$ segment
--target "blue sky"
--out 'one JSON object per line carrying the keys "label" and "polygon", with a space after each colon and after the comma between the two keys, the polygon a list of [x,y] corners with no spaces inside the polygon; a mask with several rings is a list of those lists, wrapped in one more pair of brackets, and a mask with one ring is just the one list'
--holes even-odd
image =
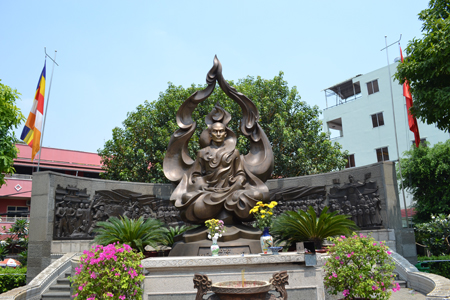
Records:
{"label": "blue sky", "polygon": [[[146,100],[156,100],[160,92],[166,91],[168,81],[178,85],[203,84],[216,54],[222,63],[224,77],[228,80],[237,80],[249,75],[272,79],[282,70],[290,87],[296,86],[303,100],[310,104],[325,108],[324,89],[351,77],[386,66],[386,53],[380,51],[385,45],[385,35],[391,44],[403,34],[401,44],[404,49],[410,39],[421,37],[421,23],[416,15],[429,4],[426,0],[358,1],[175,1],[13,1],[1,0],[0,5],[1,16],[0,21],[0,78],[2,82],[16,89],[22,94],[18,104],[26,117],[31,107],[37,82],[44,63],[44,46],[52,57],[56,49],[59,67],[55,65],[43,145],[49,147],[95,152],[109,139],[113,128],[121,125],[127,114]],[[389,53],[391,62],[399,56],[398,47],[392,46]],[[47,93],[53,64],[47,58]]]}

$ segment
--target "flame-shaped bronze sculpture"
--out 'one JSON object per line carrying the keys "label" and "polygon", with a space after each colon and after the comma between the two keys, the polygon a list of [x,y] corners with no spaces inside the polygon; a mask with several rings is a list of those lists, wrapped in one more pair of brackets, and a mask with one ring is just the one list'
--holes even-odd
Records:
{"label": "flame-shaped bronze sculpture", "polygon": [[[214,218],[223,220],[226,225],[240,225],[242,221],[249,221],[253,218],[248,212],[258,201],[269,202],[269,192],[267,187],[264,183],[270,176],[273,169],[274,161],[271,145],[266,135],[258,123],[259,115],[257,108],[250,99],[229,85],[222,75],[222,66],[216,55],[214,59],[214,65],[208,73],[206,81],[208,85],[205,89],[194,93],[180,106],[176,117],[179,128],[172,136],[164,159],[163,168],[165,176],[170,180],[178,184],[170,199],[180,211],[182,220],[191,224],[203,224],[206,220]],[[188,143],[196,128],[196,122],[192,120],[192,114],[196,107],[210,96],[214,90],[216,81],[228,97],[239,104],[242,110],[242,117],[240,125],[241,133],[249,139],[250,148],[247,155],[241,155],[236,148],[236,135],[227,126],[232,116],[217,104],[205,119],[208,127],[200,135],[200,148],[194,161],[188,154]]]}

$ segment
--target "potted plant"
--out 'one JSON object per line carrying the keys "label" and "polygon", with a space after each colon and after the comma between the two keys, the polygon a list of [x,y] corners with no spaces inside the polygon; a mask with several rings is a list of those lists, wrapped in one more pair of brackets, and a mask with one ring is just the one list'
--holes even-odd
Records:
{"label": "potted plant", "polygon": [[164,227],[163,223],[159,220],[150,218],[144,221],[143,217],[136,219],[130,219],[126,216],[118,218],[112,216],[106,221],[101,221],[96,224],[98,227],[93,231],[97,234],[94,239],[94,243],[102,245],[106,245],[117,242],[130,245],[135,250],[142,252],[144,252],[144,248],[149,245],[156,249],[158,245],[163,244],[166,239],[167,231]]}
{"label": "potted plant", "polygon": [[212,256],[218,256],[219,254],[220,247],[218,246],[217,241],[222,235],[226,230],[224,223],[222,220],[214,219],[210,219],[205,222],[206,227],[207,225],[208,231],[208,238],[213,240],[213,242],[210,248]]}
{"label": "potted plant", "polygon": [[325,207],[322,211],[319,216],[317,216],[312,206],[310,206],[306,212],[301,210],[297,211],[287,211],[276,218],[271,232],[275,237],[276,242],[285,242],[287,246],[300,242],[308,241],[313,242],[316,249],[321,249],[322,247],[323,240],[329,237],[349,234],[357,228],[356,224],[345,215],[337,215],[337,212],[328,213],[328,207]]}
{"label": "potted plant", "polygon": [[362,234],[353,233],[350,237],[343,236],[329,239],[335,244],[329,248],[330,257],[326,262],[324,268],[325,275],[324,280],[324,285],[333,296],[342,293],[343,299],[376,299],[380,300],[389,299],[391,293],[390,288],[394,291],[400,290],[400,286],[394,280],[394,276],[392,272],[395,268],[395,264],[391,258],[389,248],[382,242],[375,241],[372,237],[368,237]]}

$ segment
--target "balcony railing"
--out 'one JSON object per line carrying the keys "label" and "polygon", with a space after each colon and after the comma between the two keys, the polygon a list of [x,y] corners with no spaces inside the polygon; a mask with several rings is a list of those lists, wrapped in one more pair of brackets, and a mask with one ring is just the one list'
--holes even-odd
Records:
{"label": "balcony railing", "polygon": [[28,220],[28,222],[30,218],[28,217],[12,217],[0,216],[1,221],[0,223],[15,223],[17,219],[18,220]]}
{"label": "balcony railing", "polygon": [[7,174],[5,177],[5,178],[10,179],[21,179],[32,180],[33,175],[19,174],[15,174],[9,175],[11,174]]}

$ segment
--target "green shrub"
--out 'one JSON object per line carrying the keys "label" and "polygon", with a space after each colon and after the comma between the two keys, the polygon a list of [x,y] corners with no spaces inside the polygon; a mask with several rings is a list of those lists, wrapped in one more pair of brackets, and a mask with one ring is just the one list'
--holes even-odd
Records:
{"label": "green shrub", "polygon": [[362,234],[358,235],[355,233],[349,237],[342,236],[337,238],[330,238],[331,241],[335,243],[329,250],[330,257],[325,264],[324,269],[325,274],[324,285],[332,295],[336,295],[342,293],[344,299],[367,299],[388,300],[391,294],[390,289],[395,292],[400,290],[400,285],[396,283],[392,273],[395,268],[395,264],[391,258],[389,248],[382,242],[375,241],[372,237],[368,237]]}
{"label": "green shrub", "polygon": [[441,262],[429,263],[429,268],[430,266],[429,272],[435,274],[445,277],[450,279],[450,259],[450,255],[446,255],[448,256],[440,256],[422,257],[418,257],[418,262],[433,260],[449,260],[449,261],[445,262]]}
{"label": "green shrub", "polygon": [[183,225],[180,228],[180,226],[165,228],[163,228],[166,233],[166,237],[164,241],[163,240],[163,244],[167,246],[172,247],[174,243],[174,237],[178,235],[182,234],[188,230],[190,230],[198,227],[198,225],[193,226],[189,226]]}
{"label": "green shrub", "polygon": [[26,285],[26,275],[27,269],[26,267],[18,268],[15,269],[8,267],[4,268],[0,268],[0,294],[8,291],[17,287],[23,286]]}
{"label": "green shrub", "polygon": [[142,299],[143,288],[142,287],[142,282],[144,278],[142,265],[140,264],[143,257],[142,253],[133,251],[129,245],[116,243],[105,246],[98,245],[87,251],[80,257],[80,266],[75,268],[75,277],[70,279],[75,289],[74,300],[91,300],[100,299],[123,300],[137,300]]}
{"label": "green shrub", "polygon": [[357,228],[356,224],[345,215],[337,215],[337,212],[328,213],[328,207],[323,208],[325,209],[317,216],[312,206],[310,206],[306,212],[301,210],[297,211],[288,211],[277,217],[274,222],[270,233],[278,244],[283,241],[288,245],[295,244],[296,242],[309,241],[314,241],[316,248],[320,249],[322,245],[322,241],[328,237],[351,234],[352,230],[358,229]]}
{"label": "green shrub", "polygon": [[163,244],[167,234],[162,222],[156,219],[149,218],[145,222],[143,218],[135,219],[130,219],[125,216],[120,218],[110,217],[108,221],[98,222],[97,227],[94,231],[97,234],[94,240],[95,243],[105,246],[116,242],[129,245],[135,250],[142,252],[144,251],[145,246],[149,245],[156,248],[158,244]]}

